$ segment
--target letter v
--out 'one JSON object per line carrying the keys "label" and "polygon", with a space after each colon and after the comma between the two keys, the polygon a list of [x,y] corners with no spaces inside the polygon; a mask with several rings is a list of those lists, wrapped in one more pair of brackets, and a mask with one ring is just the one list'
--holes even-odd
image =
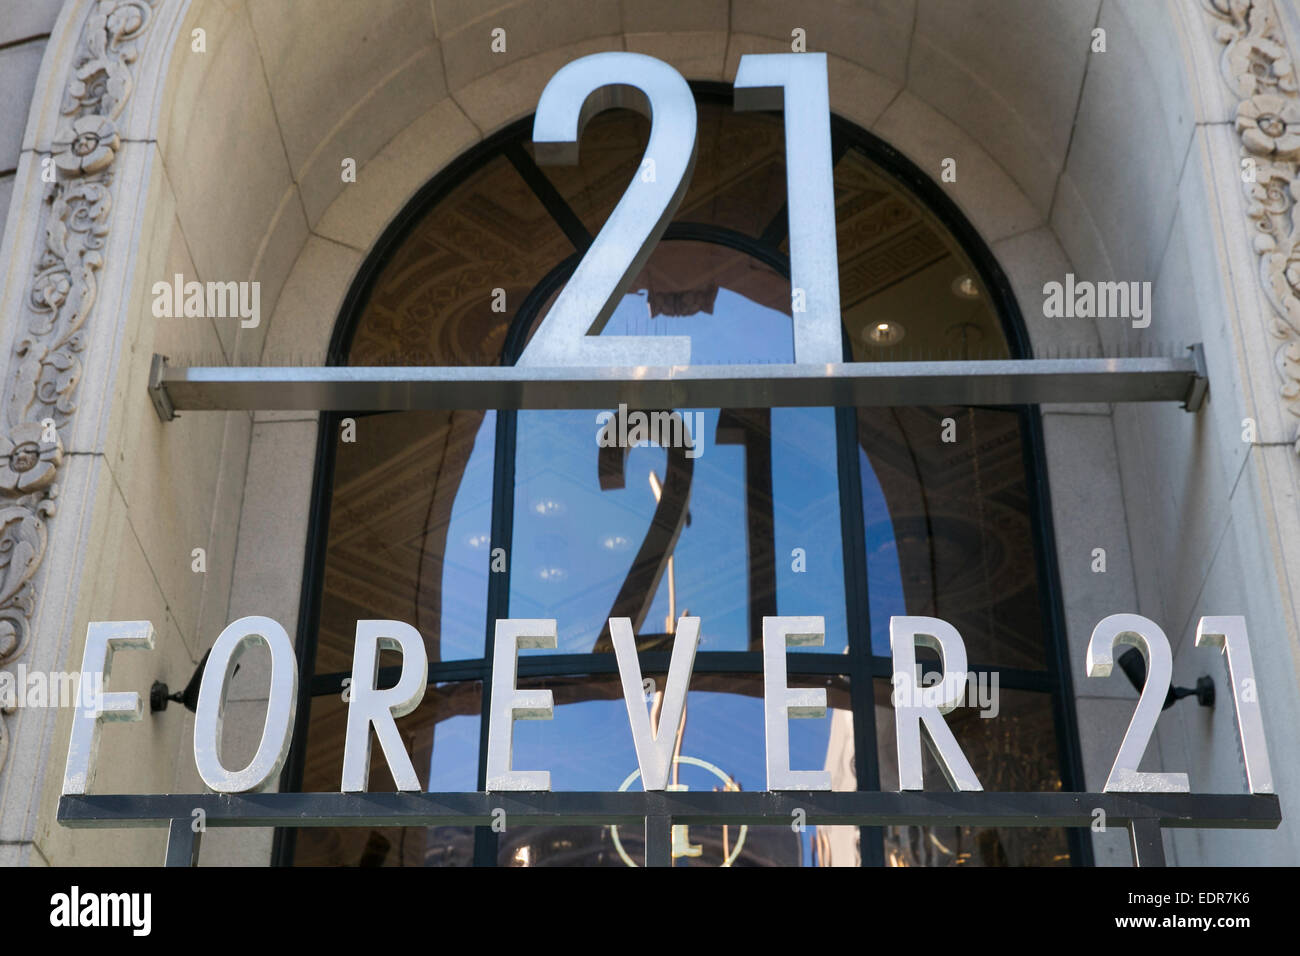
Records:
{"label": "letter v", "polygon": [[661,791],[667,789],[676,735],[683,717],[686,698],[699,639],[700,618],[683,616],[679,621],[675,636],[664,698],[656,731],[652,732],[648,712],[643,697],[642,677],[631,622],[627,617],[609,619],[611,637],[615,651],[644,791]]}

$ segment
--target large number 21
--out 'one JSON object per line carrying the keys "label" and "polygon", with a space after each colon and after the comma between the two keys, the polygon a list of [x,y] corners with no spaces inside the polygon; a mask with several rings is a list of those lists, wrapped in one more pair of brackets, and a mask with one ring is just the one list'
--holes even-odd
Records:
{"label": "large number 21", "polygon": [[[1153,621],[1135,614],[1114,614],[1097,623],[1087,647],[1085,669],[1089,677],[1107,677],[1114,667],[1114,647],[1126,644],[1137,647],[1146,661],[1147,678],[1103,792],[1189,792],[1189,781],[1186,773],[1139,772],[1138,766],[1153,733],[1172,680],[1172,655],[1167,636]],[[1226,659],[1248,790],[1252,793],[1274,793],[1274,789],[1245,620],[1239,616],[1201,617],[1197,628],[1195,646],[1221,647]]]}
{"label": "large number 21", "polygon": [[[633,279],[648,259],[687,191],[696,153],[696,110],[693,96],[684,78],[668,64],[647,55],[608,51],[575,60],[556,73],[542,92],[534,120],[535,157],[539,164],[577,164],[579,139],[587,122],[599,112],[617,107],[634,109],[651,119],[651,132],[641,167],[517,362],[522,366],[689,366],[689,337],[599,336]],[[818,53],[742,55],[734,87],[736,110],[784,110],[795,363],[804,365],[842,362],[826,56]]]}

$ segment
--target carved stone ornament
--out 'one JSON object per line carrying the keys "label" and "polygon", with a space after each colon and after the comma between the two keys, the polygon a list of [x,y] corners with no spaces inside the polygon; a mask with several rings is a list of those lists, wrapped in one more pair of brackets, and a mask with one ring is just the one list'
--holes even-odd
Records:
{"label": "carved stone ornament", "polygon": [[[131,69],[161,0],[98,0],[83,26],[61,107],[63,121],[51,147],[58,180],[46,187],[44,237],[35,257],[26,313],[18,319],[26,325],[16,341],[12,375],[3,398],[3,416],[0,420],[0,666],[14,662],[26,644],[36,597],[33,581],[46,553],[46,520],[55,513],[59,470],[65,454],[59,432],[66,429],[76,409],[75,396],[81,373],[86,327],[97,297],[97,273],[103,265],[102,251],[111,225],[113,165],[121,144],[117,124],[134,85]],[[0,717],[0,767],[6,755],[8,733]]]}
{"label": "carved stone ornament", "polygon": [[1300,205],[1300,97],[1295,70],[1273,0],[1202,0],[1204,7],[1217,23],[1215,38],[1225,46],[1221,62],[1222,76],[1239,99],[1234,124],[1241,140],[1241,170],[1261,282],[1274,311],[1268,330],[1279,341],[1274,360],[1282,381],[1280,391],[1290,413],[1300,419]]}

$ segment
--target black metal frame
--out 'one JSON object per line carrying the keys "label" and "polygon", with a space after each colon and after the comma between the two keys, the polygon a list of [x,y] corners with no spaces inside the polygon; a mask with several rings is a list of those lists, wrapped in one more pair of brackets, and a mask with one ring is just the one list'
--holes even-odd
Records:
{"label": "black metal frame", "polygon": [[[298,827],[476,825],[475,864],[496,864],[492,811],[505,808],[507,819],[526,824],[646,824],[647,865],[669,865],[672,823],[788,824],[794,809],[803,809],[807,824],[862,826],[862,865],[882,863],[881,826],[906,824],[1068,828],[1072,863],[1091,863],[1091,843],[1078,828],[1096,825],[1099,808],[1111,824],[1129,828],[1137,865],[1163,864],[1160,828],[1196,826],[1274,828],[1281,821],[1278,799],[1271,795],[1135,795],[1078,793],[1082,774],[1042,447],[1041,423],[1035,407],[1018,409],[1039,566],[1040,600],[1048,642],[1046,671],[994,668],[1002,684],[1051,694],[1064,791],[1045,793],[893,793],[879,791],[874,721],[874,679],[891,675],[890,661],[872,656],[855,409],[836,409],[837,447],[850,655],[788,654],[790,674],[848,674],[850,681],[859,790],[851,793],[732,793],[350,794],[300,793],[311,697],[338,691],[345,675],[313,675],[331,497],[336,430],[343,413],[322,413],[297,638],[302,677],[292,749],[276,795],[63,796],[57,817],[66,826],[169,826],[168,864],[194,863],[199,836],[190,825],[194,810],[203,809],[208,826],[276,826],[273,862],[290,863]],[[501,363],[514,364],[541,303],[571,272],[592,236],[520,146],[532,120],[514,123],[461,156],[416,195],[384,232],[348,291],[328,352],[327,365],[345,365],[358,320],[384,267],[427,211],[492,156],[502,155],[515,166],[577,250],[543,279],[522,304],[507,335]],[[835,156],[857,147],[929,209],[968,255],[1001,318],[1013,359],[1030,356],[1028,338],[1010,285],[983,240],[939,186],[892,147],[838,117],[831,117]],[[489,576],[484,658],[430,664],[429,681],[483,679],[478,786],[484,787],[492,621],[508,615],[509,570]],[[491,546],[509,548],[513,521],[515,412],[497,412]],[[704,224],[673,224],[664,238],[720,242],[753,256],[788,276],[788,260],[779,250],[784,216],[777,216],[758,239]],[[572,654],[522,658],[520,676],[616,673],[613,654]],[[696,672],[762,673],[760,653],[700,652]],[[721,84],[692,84],[699,99],[730,101],[731,88]],[[667,669],[668,653],[641,653],[642,670]]]}
{"label": "black metal frame", "polygon": [[931,825],[1021,827],[1125,827],[1129,833],[1136,866],[1165,866],[1162,828],[1276,829],[1280,822],[1280,800],[1275,794],[1183,794],[927,792],[651,792],[427,793],[309,793],[152,795],[65,795],[59,800],[58,819],[67,827],[169,827],[166,866],[195,866],[202,833],[208,827],[407,827],[521,825],[645,825],[647,866],[670,867],[672,825],[786,825],[800,818],[806,825]]}
{"label": "black metal frame", "polygon": [[[512,365],[521,352],[539,308],[570,276],[593,237],[520,145],[532,126],[525,117],[461,156],[416,195],[384,232],[347,293],[326,363],[344,366],[360,318],[381,271],[427,212],[494,155],[508,159],[576,249],[537,283],[516,312],[502,348],[501,365]],[[872,656],[855,409],[836,409],[842,536],[850,652],[847,659],[812,653],[788,654],[790,675],[845,674],[849,677],[854,722],[856,775],[863,793],[878,789],[873,680],[892,676],[888,658]],[[1040,570],[1040,590],[1051,596],[1043,606],[1049,669],[1043,672],[972,666],[999,674],[1000,686],[1047,692],[1051,697],[1063,786],[1074,791],[1083,781],[1067,667],[1055,666],[1066,651],[1055,566],[1046,562],[1054,555],[1037,409],[1020,408],[1022,443],[1034,456],[1028,473]],[[1001,321],[1012,358],[1030,358],[1028,338],[1010,283],[981,237],[944,191],[907,158],[880,139],[835,115],[831,116],[834,160],[855,146],[914,195],[950,233],[973,263]],[[344,413],[323,413],[298,640],[302,679],[293,754],[282,777],[283,790],[297,790],[301,782],[311,696],[336,692],[347,674],[313,675],[335,443],[331,440]],[[505,572],[489,575],[484,656],[480,659],[431,663],[429,681],[482,679],[478,787],[486,781],[487,720],[493,647],[492,621],[508,615],[510,563]],[[749,254],[788,278],[788,257],[778,249],[785,236],[784,207],[757,239],[732,230],[699,223],[671,223],[663,239],[716,242]],[[510,549],[513,521],[516,412],[498,411],[495,449],[491,546]],[[520,658],[519,676],[542,677],[616,672],[612,655],[587,654]],[[761,673],[761,654],[740,652],[700,652],[695,672]],[[497,834],[487,826],[476,829],[474,865],[496,865]],[[883,833],[871,825],[860,836],[863,866],[883,864]],[[296,832],[277,829],[272,853],[275,865],[291,865]],[[1091,841],[1072,829],[1066,832],[1072,862],[1083,866],[1092,863]],[[691,83],[698,99],[730,104],[732,88],[720,83]],[[641,654],[643,671],[666,668],[667,654]]]}

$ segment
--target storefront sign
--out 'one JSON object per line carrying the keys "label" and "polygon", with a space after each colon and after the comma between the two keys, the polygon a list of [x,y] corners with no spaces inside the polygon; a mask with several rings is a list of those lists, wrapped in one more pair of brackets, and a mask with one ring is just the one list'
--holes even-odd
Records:
{"label": "storefront sign", "polygon": [[[1135,863],[1163,863],[1162,826],[1277,827],[1280,814],[1270,772],[1244,618],[1205,617],[1195,642],[1225,652],[1250,795],[1191,796],[1186,773],[1138,771],[1170,684],[1172,657],[1168,640],[1154,621],[1120,613],[1099,622],[1087,647],[1086,676],[1108,676],[1117,644],[1135,645],[1146,659],[1148,677],[1103,792],[986,795],[944,716],[961,704],[968,677],[966,647],[953,625],[933,617],[890,618],[898,777],[897,792],[831,792],[829,771],[790,766],[789,720],[826,718],[826,691],[788,686],[787,649],[824,643],[821,616],[762,618],[767,791],[680,794],[669,783],[699,640],[700,618],[683,616],[677,624],[658,725],[651,725],[631,619],[608,621],[639,770],[642,793],[551,794],[547,769],[513,767],[513,721],[552,718],[553,693],[516,685],[519,649],[557,647],[555,619],[497,619],[490,691],[485,793],[423,794],[395,721],[418,708],[428,685],[428,659],[422,634],[399,620],[361,620],[356,627],[340,793],[243,796],[275,785],[289,752],[295,725],[299,672],[292,642],[280,623],[258,615],[233,621],[217,637],[203,673],[194,726],[194,757],[199,774],[213,795],[90,795],[101,722],[141,720],[143,709],[138,693],[106,690],[114,653],[155,646],[150,621],[90,623],[81,670],[81,686],[101,688],[74,715],[58,819],[67,826],[168,825],[168,864],[191,865],[199,847],[191,813],[221,826],[482,826],[506,812],[527,823],[624,824],[644,820],[647,865],[671,865],[674,822],[772,824],[783,816],[816,825],[936,824],[1088,827],[1100,812],[1130,829]],[[633,108],[650,119],[650,136],[641,167],[513,367],[434,369],[170,369],[156,356],[149,391],[164,421],[182,408],[392,409],[396,407],[608,407],[614,401],[641,408],[731,405],[869,405],[1181,400],[1194,412],[1206,394],[1200,351],[1187,360],[1032,361],[880,364],[843,362],[826,55],[809,53],[743,55],[734,85],[736,110],[781,110],[784,115],[794,364],[692,368],[689,337],[599,335],[685,197],[697,153],[695,101],[683,76],[663,61],[624,51],[582,57],[557,71],[538,101],[533,136],[537,163],[576,163],[583,127],[595,114],[612,107]],[[240,655],[258,641],[271,650],[270,690],[261,738],[249,765],[233,771],[221,762],[221,733],[225,691]],[[365,795],[374,738],[400,792]],[[924,794],[922,738],[957,796]],[[397,683],[378,689],[378,659],[384,649],[402,655]],[[939,655],[938,681],[922,681],[916,654],[918,644]]]}
{"label": "storefront sign", "polygon": [[[275,784],[289,751],[296,715],[298,668],[292,644],[283,627],[268,617],[248,616],[228,624],[214,644],[203,673],[194,726],[194,757],[200,776],[211,790],[222,794],[259,791]],[[950,786],[959,792],[983,789],[943,716],[962,704],[968,674],[965,645],[954,626],[934,617],[894,616],[890,620],[899,791],[923,791],[922,734]],[[412,625],[390,620],[357,621],[341,784],[342,793],[367,791],[372,739],[377,739],[399,792],[420,791],[418,778],[394,721],[417,709],[427,688],[428,661],[423,638]],[[1153,621],[1131,613],[1107,616],[1095,627],[1087,648],[1087,676],[1105,677],[1111,673],[1116,645],[1135,645],[1146,659],[1147,679],[1103,792],[1190,793],[1187,774],[1138,770],[1171,682],[1173,657],[1165,634]],[[552,718],[553,700],[550,690],[517,688],[518,650],[556,648],[555,619],[501,619],[496,622],[490,705],[486,789],[490,792],[551,790],[546,769],[514,769],[512,762],[513,721]],[[768,791],[829,791],[829,771],[790,768],[789,719],[826,718],[826,690],[788,687],[785,651],[824,643],[822,617],[767,617],[763,618],[764,710]],[[700,617],[681,617],[677,627],[658,727],[651,727],[630,618],[611,618],[609,624],[644,791],[667,790],[676,734],[681,722],[699,640]],[[75,712],[62,793],[86,794],[90,787],[101,720],[141,720],[143,703],[136,692],[106,691],[115,651],[154,648],[151,622],[92,622],[88,628],[81,674],[82,686],[103,688]],[[1255,678],[1243,617],[1202,617],[1195,644],[1221,647],[1226,656],[1250,793],[1273,793]],[[257,751],[247,766],[233,771],[221,762],[221,730],[226,687],[240,656],[258,641],[269,647],[272,664],[266,716]],[[377,689],[379,651],[398,651],[403,663],[395,686]],[[930,647],[939,656],[940,680],[923,687],[916,658],[916,646]]]}

